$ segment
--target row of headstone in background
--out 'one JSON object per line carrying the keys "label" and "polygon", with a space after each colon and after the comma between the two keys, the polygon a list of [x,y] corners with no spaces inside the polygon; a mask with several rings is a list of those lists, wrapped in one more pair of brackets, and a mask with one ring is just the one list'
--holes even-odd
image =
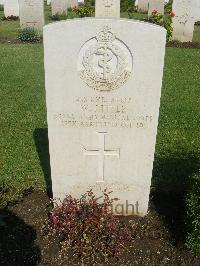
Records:
{"label": "row of headstone in background", "polygon": [[[177,40],[181,42],[191,42],[193,38],[194,26],[195,22],[199,20],[200,20],[200,1],[198,0],[173,0],[173,4],[172,9],[175,14],[175,16],[173,19],[173,40]],[[142,12],[147,12],[148,10],[148,16],[150,16],[154,10],[162,14],[164,14],[164,6],[166,1],[162,0],[138,0],[138,9]]]}
{"label": "row of headstone in background", "polygon": [[[19,16],[20,18],[20,25],[22,29],[28,27],[34,28],[40,31],[42,31],[44,24],[44,1],[42,0],[4,0],[4,16],[6,17],[15,16]],[[75,0],[52,0],[52,15],[55,15],[56,13],[61,14],[64,12],[68,13],[67,12],[67,8],[70,7],[74,7],[78,5],[78,2]]]}
{"label": "row of headstone in background", "polygon": [[[192,41],[193,34],[194,28],[194,23],[200,19],[200,4],[198,0],[173,0],[173,9],[175,16],[173,19],[173,39],[183,42],[184,41]],[[21,28],[29,27],[33,27],[41,31],[43,27],[44,23],[44,0],[4,0],[4,13],[5,17],[14,16],[20,16],[20,22]],[[95,17],[120,17],[120,0],[100,0],[96,2],[96,8]],[[156,10],[160,13],[164,13],[164,0],[138,0],[138,9],[145,12],[148,6],[148,15],[150,16],[153,10]],[[78,5],[78,0],[51,0],[52,10],[52,15],[65,13],[67,14],[67,7],[74,7]]]}

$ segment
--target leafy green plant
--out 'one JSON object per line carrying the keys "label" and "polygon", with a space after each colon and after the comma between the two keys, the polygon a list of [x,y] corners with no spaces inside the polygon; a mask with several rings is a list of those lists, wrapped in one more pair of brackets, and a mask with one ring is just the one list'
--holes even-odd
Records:
{"label": "leafy green plant", "polygon": [[165,14],[168,14],[172,9],[173,0],[169,0],[169,2],[165,4],[164,10]]}
{"label": "leafy green plant", "polygon": [[172,36],[173,29],[172,24],[172,17],[173,17],[176,15],[170,10],[167,15],[164,16],[164,15],[160,13],[155,10],[154,10],[149,18],[149,21],[152,23],[165,27],[165,28],[167,31],[167,41],[171,41],[170,40]]}
{"label": "leafy green plant", "polygon": [[153,11],[150,17],[149,16],[149,21],[155,24],[159,25],[163,25],[163,21],[164,17],[163,14],[160,13],[155,10],[153,10]]}
{"label": "leafy green plant", "polygon": [[187,196],[186,201],[186,231],[187,229],[186,245],[194,251],[196,251],[200,252],[200,175],[197,175],[192,178],[192,183],[191,188]]}
{"label": "leafy green plant", "polygon": [[93,8],[95,8],[95,0],[85,0],[85,2],[84,2],[86,6]]}
{"label": "leafy green plant", "polygon": [[77,16],[81,18],[84,17],[90,17],[94,14],[95,10],[94,8],[86,5],[80,5],[80,6],[72,8],[72,10]]}
{"label": "leafy green plant", "polygon": [[65,12],[64,12],[61,14],[57,13],[53,15],[50,16],[51,19],[55,21],[66,20],[67,18],[67,16]]}
{"label": "leafy green plant", "polygon": [[135,2],[135,0],[121,0],[120,3],[120,11],[123,12],[128,12],[128,14],[129,14],[136,11]]}
{"label": "leafy green plant", "polygon": [[32,42],[30,43],[39,42],[40,40],[40,35],[38,31],[36,29],[27,27],[28,28],[25,28],[21,30],[20,31],[18,36],[18,40],[19,39],[24,42]]}
{"label": "leafy green plant", "polygon": [[68,19],[78,18],[79,16],[74,12],[72,8],[68,8],[67,16],[67,20]]}
{"label": "leafy green plant", "polygon": [[51,231],[54,236],[59,235],[61,240],[61,249],[64,253],[68,250],[73,253],[73,257],[79,257],[82,261],[91,263],[96,261],[97,256],[102,261],[114,256],[117,257],[125,250],[126,245],[131,238],[131,234],[128,226],[127,226],[120,221],[119,217],[114,216],[111,210],[113,202],[118,199],[110,199],[110,192],[104,191],[101,203],[98,202],[100,198],[96,198],[92,190],[85,192],[80,199],[74,198],[71,195],[67,196],[63,202],[55,206],[51,213]]}

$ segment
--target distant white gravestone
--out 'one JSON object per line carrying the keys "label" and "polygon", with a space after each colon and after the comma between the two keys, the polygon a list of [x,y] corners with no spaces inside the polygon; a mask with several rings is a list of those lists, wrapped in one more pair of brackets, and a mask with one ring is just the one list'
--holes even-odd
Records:
{"label": "distant white gravestone", "polygon": [[0,0],[0,5],[3,5],[3,1],[5,0]]}
{"label": "distant white gravestone", "polygon": [[68,6],[69,8],[73,8],[78,6],[78,1],[76,0],[68,0]]}
{"label": "distant white gravestone", "polygon": [[[96,195],[106,188],[113,191],[113,196],[117,197],[125,214],[133,214],[134,206],[138,206],[135,214],[142,215],[147,214],[156,139],[163,71],[166,36],[166,32],[164,28],[154,25],[131,20],[115,19],[99,19],[90,18],[65,21],[44,26],[44,50],[47,114],[53,197],[62,199],[68,194],[78,197],[89,189],[93,190]],[[115,205],[114,212],[118,213],[119,209]]]}
{"label": "distant white gravestone", "polygon": [[67,14],[68,2],[68,0],[51,0],[52,15],[56,15],[56,14],[60,15],[64,13]]}
{"label": "distant white gravestone", "polygon": [[163,0],[149,0],[149,3],[148,16],[151,16],[152,13],[155,9],[158,13],[163,14],[164,14],[164,9],[165,1]]}
{"label": "distant white gravestone", "polygon": [[29,27],[34,28],[40,31],[44,30],[43,29],[44,23],[44,1],[42,0],[19,0],[20,20],[20,24],[21,28],[25,28]]}
{"label": "distant white gravestone", "polygon": [[47,0],[47,5],[50,5],[51,4],[51,0]]}
{"label": "distant white gravestone", "polygon": [[175,13],[175,17],[173,19],[173,39],[176,40],[183,42],[191,42],[193,38],[194,24],[198,19],[197,16],[197,1],[195,0],[174,0],[173,3],[173,12]]}
{"label": "distant white gravestone", "polygon": [[149,0],[138,0],[138,11],[143,12],[148,12]]}
{"label": "distant white gravestone", "polygon": [[18,0],[4,0],[4,16],[6,17],[13,16],[17,16],[18,18],[19,14],[19,7]]}
{"label": "distant white gravestone", "polygon": [[95,3],[95,17],[105,17],[120,18],[120,0],[96,0]]}

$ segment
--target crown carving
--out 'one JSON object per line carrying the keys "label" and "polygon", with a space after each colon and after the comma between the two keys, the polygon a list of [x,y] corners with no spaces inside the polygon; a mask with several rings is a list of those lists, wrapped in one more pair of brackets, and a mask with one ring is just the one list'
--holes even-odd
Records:
{"label": "crown carving", "polygon": [[106,26],[101,30],[103,31],[101,31],[97,34],[96,38],[98,42],[106,43],[113,42],[115,39],[115,37],[112,31],[111,32],[111,28],[107,26]]}

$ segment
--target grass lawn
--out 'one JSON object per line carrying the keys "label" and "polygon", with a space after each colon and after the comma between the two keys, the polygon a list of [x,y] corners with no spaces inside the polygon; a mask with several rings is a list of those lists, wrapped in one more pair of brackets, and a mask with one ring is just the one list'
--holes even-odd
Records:
{"label": "grass lawn", "polygon": [[[0,149],[0,170],[1,186],[0,193],[3,189],[3,201],[10,200],[19,196],[23,190],[29,188],[30,186],[43,188],[45,184],[44,180],[46,175],[48,175],[48,168],[41,168],[48,162],[47,135],[47,129],[45,103],[44,75],[43,64],[43,49],[41,44],[22,44],[0,44],[0,76],[1,84],[0,88],[1,98],[1,111],[0,122],[1,126],[0,137],[1,142]],[[200,80],[200,50],[196,49],[189,49],[167,48],[166,53],[164,76],[156,151],[153,176],[154,178],[153,187],[166,190],[179,190],[183,189],[184,183],[189,176],[198,172],[200,157],[200,132],[199,128],[200,114],[199,110],[200,102],[200,92],[199,88]]]}
{"label": "grass lawn", "polygon": [[0,38],[16,38],[18,36],[19,28],[20,30],[19,20],[15,21],[3,21],[1,20],[4,14],[3,15],[3,11],[0,11]]}
{"label": "grass lawn", "polygon": [[0,173],[1,181],[6,179],[4,186],[6,186],[3,190],[7,190],[7,183],[11,188],[11,194],[16,197],[15,193],[20,193],[20,190],[28,187],[32,185],[42,186],[44,182],[42,170],[36,149],[34,138],[35,130],[38,128],[46,127],[46,122],[44,86],[43,55],[43,49],[41,44],[35,45],[16,45],[0,44],[0,77],[1,83],[0,87],[1,101],[1,116],[0,121],[1,126],[0,141],[1,139],[0,152]]}
{"label": "grass lawn", "polygon": [[193,37],[193,42],[200,42],[200,26],[195,26]]}

